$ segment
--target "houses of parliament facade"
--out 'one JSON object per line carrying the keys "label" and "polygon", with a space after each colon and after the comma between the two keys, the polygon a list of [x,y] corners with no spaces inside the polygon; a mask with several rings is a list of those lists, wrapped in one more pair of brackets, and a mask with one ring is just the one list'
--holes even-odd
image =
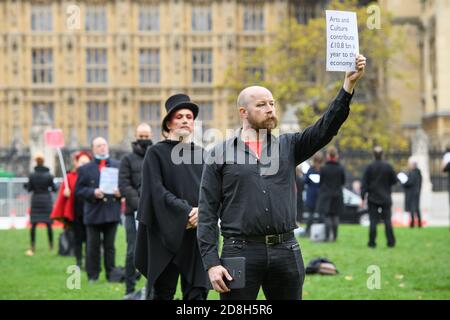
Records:
{"label": "houses of parliament facade", "polygon": [[[35,123],[39,113],[45,113],[52,127],[63,129],[68,146],[87,146],[94,136],[102,135],[114,146],[120,145],[133,134],[134,127],[141,122],[147,122],[152,126],[156,140],[160,140],[161,120],[165,113],[164,102],[172,93],[185,92],[201,107],[199,117],[205,128],[216,128],[223,132],[227,129],[236,127],[236,107],[228,101],[229,92],[223,85],[227,69],[235,64],[242,50],[252,50],[270,40],[281,21],[293,16],[301,23],[306,23],[310,18],[321,16],[327,1],[291,0],[213,0],[98,0],[84,1],[5,0],[0,3],[0,147],[7,148],[14,142],[27,146],[30,142],[30,129]],[[449,51],[448,28],[449,0],[417,1],[407,8],[395,5],[398,1],[382,1],[398,15],[399,24],[413,29],[414,37],[412,45],[420,58],[420,65],[411,71],[420,79],[425,79],[416,90],[406,88],[394,90],[405,90],[405,99],[402,103],[412,116],[406,118],[405,127],[424,127],[431,137],[450,141],[450,78],[434,66],[444,63],[443,53]],[[417,7],[417,12],[403,12]]]}

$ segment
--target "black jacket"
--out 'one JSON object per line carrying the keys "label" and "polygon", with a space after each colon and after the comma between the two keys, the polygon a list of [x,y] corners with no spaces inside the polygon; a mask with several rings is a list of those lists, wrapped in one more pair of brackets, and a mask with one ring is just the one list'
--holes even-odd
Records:
{"label": "black jacket", "polygon": [[50,191],[56,191],[56,187],[53,181],[54,177],[50,173],[48,168],[44,166],[36,166],[33,173],[30,174],[29,178],[29,182],[24,185],[24,186],[29,192],[33,192],[31,199],[31,204],[30,219],[31,223],[38,222],[44,222],[48,223],[51,222],[50,215],[52,211],[53,207],[53,202]]}
{"label": "black jacket", "polygon": [[405,190],[405,211],[410,212],[418,212],[420,209],[420,195],[422,182],[422,178],[421,171],[417,168],[408,173],[408,180],[403,186]]}
{"label": "black jacket", "polygon": [[[142,168],[142,179],[141,196],[139,200],[138,215],[139,224],[135,252],[135,267],[148,279],[148,287],[152,287],[155,281],[165,269],[169,262],[173,262],[177,266],[187,283],[188,291],[192,288],[206,288],[207,275],[204,271],[196,237],[196,229],[186,229],[189,214],[193,207],[198,207],[200,181],[203,168],[203,149],[193,144],[187,144],[165,139],[151,147],[146,154]],[[172,153],[175,148],[180,148],[183,155],[193,160],[195,154],[200,163],[174,163]]]}
{"label": "black jacket", "polygon": [[[94,225],[120,221],[120,210],[121,206],[120,199],[108,194],[102,199],[97,199],[94,194],[94,190],[99,187],[100,174],[99,167],[99,160],[94,160],[82,166],[78,170],[78,177],[75,190],[77,197],[81,197],[84,199],[83,222],[87,225]],[[107,159],[106,163],[106,167],[119,168],[119,161]]]}
{"label": "black jacket", "polygon": [[296,217],[297,222],[298,222],[302,221],[303,213],[304,202],[303,199],[303,194],[305,182],[303,176],[296,176],[296,180],[297,200],[297,219]]}
{"label": "black jacket", "polygon": [[448,162],[444,168],[444,170],[443,171],[448,173],[448,189],[450,193],[450,162]]}
{"label": "black jacket", "polygon": [[125,214],[129,215],[133,215],[136,210],[137,212],[139,197],[139,191],[141,184],[141,173],[142,165],[146,151],[136,142],[132,142],[132,148],[133,152],[129,153],[123,157],[120,163],[119,176],[119,189],[122,196],[126,201],[126,209]]}
{"label": "black jacket", "polygon": [[331,213],[337,215],[341,215],[344,211],[343,194],[342,189],[345,184],[345,170],[338,162],[332,161],[328,161],[320,168],[320,186],[317,204],[317,212],[326,215]]}
{"label": "black jacket", "polygon": [[368,195],[368,202],[379,205],[384,205],[388,206],[392,205],[391,192],[391,187],[397,183],[397,179],[396,174],[392,166],[388,163],[382,160],[375,160],[367,167],[364,173],[362,181],[361,194],[362,198],[365,199],[367,193]]}

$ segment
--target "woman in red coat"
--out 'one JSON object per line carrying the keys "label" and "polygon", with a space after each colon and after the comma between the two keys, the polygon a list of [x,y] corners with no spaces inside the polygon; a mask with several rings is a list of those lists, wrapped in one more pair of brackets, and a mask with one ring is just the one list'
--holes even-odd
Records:
{"label": "woman in red coat", "polygon": [[83,151],[78,151],[74,157],[74,170],[67,173],[68,188],[63,182],[51,215],[51,219],[62,221],[66,230],[72,228],[74,239],[74,249],[78,267],[82,265],[82,246],[86,239],[85,227],[83,223],[83,200],[80,198],[75,196],[75,187],[77,179],[77,169],[81,166],[91,161],[91,156],[89,152]]}

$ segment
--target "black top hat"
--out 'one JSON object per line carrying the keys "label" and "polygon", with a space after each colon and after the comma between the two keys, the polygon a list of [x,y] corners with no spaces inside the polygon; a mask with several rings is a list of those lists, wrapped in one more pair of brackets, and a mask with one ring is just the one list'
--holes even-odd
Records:
{"label": "black top hat", "polygon": [[163,131],[168,132],[170,131],[165,123],[171,118],[169,117],[176,111],[182,109],[190,109],[193,113],[194,121],[198,114],[199,110],[197,105],[191,101],[189,96],[184,94],[175,94],[168,98],[165,104],[166,109],[167,113],[165,117],[163,118],[162,123],[162,127]]}

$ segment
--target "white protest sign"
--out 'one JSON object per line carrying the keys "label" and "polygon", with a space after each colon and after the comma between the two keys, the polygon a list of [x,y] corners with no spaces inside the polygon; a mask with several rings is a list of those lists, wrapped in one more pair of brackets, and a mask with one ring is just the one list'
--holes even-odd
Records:
{"label": "white protest sign", "polygon": [[101,171],[100,175],[100,179],[99,188],[103,193],[108,194],[114,194],[114,191],[118,189],[118,171],[120,171],[116,168],[104,167]]}
{"label": "white protest sign", "polygon": [[397,177],[399,181],[403,184],[405,184],[408,180],[408,176],[403,172],[399,172],[401,173],[398,173]]}
{"label": "white protest sign", "polygon": [[356,71],[356,57],[359,52],[359,43],[357,23],[357,17],[355,12],[326,10],[327,32],[327,56],[326,71],[339,71],[343,72],[352,71]]}
{"label": "white protest sign", "polygon": [[445,154],[443,158],[443,161],[445,165],[450,162],[450,152],[448,152],[446,153]]}

